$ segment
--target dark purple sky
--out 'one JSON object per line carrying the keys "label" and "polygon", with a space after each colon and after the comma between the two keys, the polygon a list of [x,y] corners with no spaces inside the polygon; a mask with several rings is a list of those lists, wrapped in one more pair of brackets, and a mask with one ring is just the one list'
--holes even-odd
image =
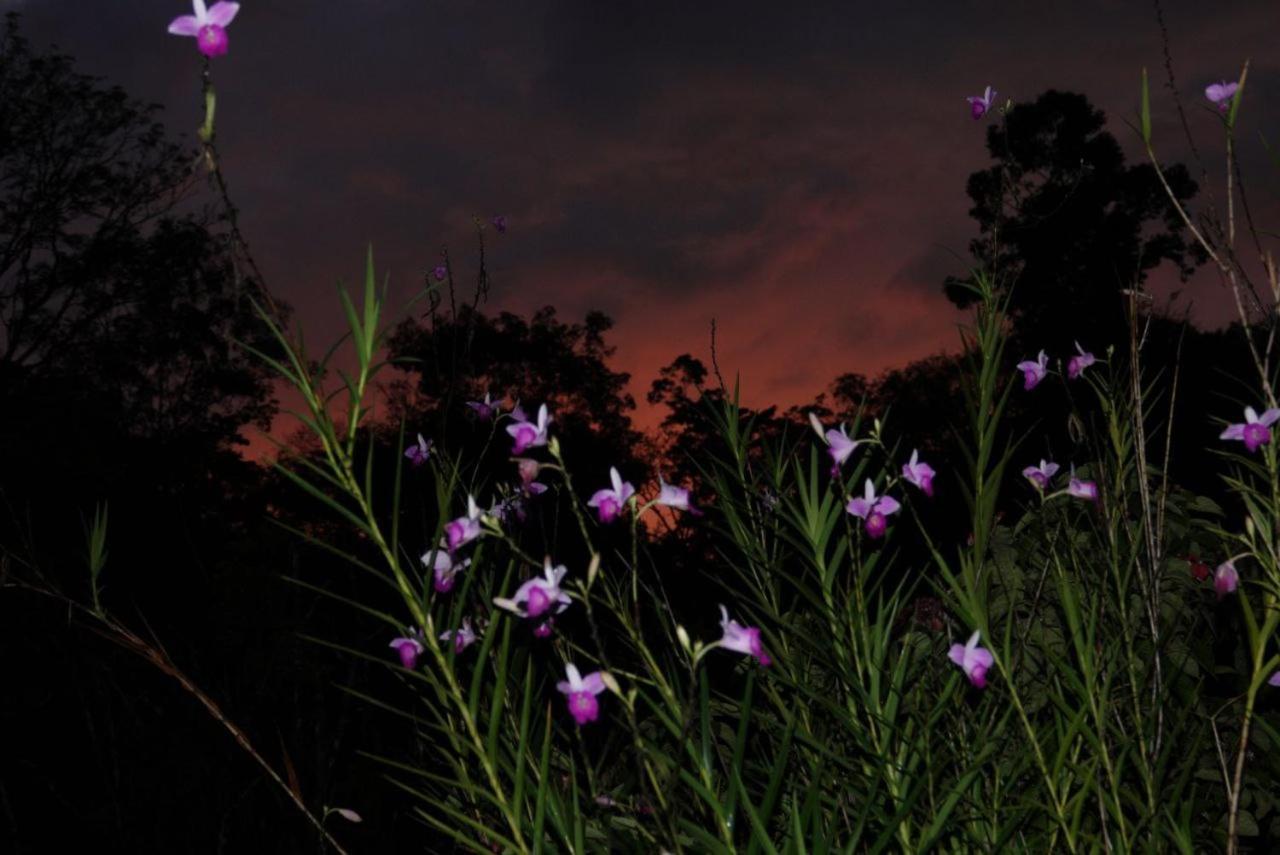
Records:
{"label": "dark purple sky", "polygon": [[[721,365],[742,374],[747,403],[801,404],[843,371],[875,372],[954,345],[957,316],[939,291],[944,275],[960,271],[971,226],[963,187],[969,173],[984,166],[984,124],[971,121],[964,98],[991,82],[1004,97],[1031,98],[1050,87],[1084,92],[1109,115],[1114,132],[1134,155],[1133,135],[1119,120],[1134,116],[1141,66],[1151,68],[1157,133],[1167,160],[1185,152],[1164,81],[1160,36],[1151,3],[1141,2],[644,2],[396,2],[392,0],[245,2],[230,31],[230,55],[216,60],[220,148],[247,236],[272,288],[292,303],[314,342],[335,332],[339,317],[333,283],[356,280],[369,241],[398,301],[409,297],[446,243],[460,267],[471,269],[471,216],[508,215],[511,231],[493,242],[491,307],[526,312],[553,303],[567,319],[597,307],[615,317],[616,366],[631,372],[638,398],[665,363],[684,351],[706,357],[709,320],[718,318]],[[77,57],[81,69],[119,83],[136,97],[161,103],[175,132],[199,124],[199,59],[193,40],[166,35],[168,20],[190,10],[181,0],[0,0],[0,9],[19,8],[35,45],[55,44]],[[1246,149],[1257,149],[1256,131],[1280,140],[1276,103],[1280,2],[1165,2],[1179,85],[1192,103],[1191,122],[1212,171],[1220,165],[1215,119],[1199,108],[1204,84],[1237,74],[1242,59],[1253,57],[1242,135]],[[1205,320],[1224,319],[1220,291],[1206,276],[1191,291]],[[1274,180],[1255,153],[1254,204],[1276,213]]]}

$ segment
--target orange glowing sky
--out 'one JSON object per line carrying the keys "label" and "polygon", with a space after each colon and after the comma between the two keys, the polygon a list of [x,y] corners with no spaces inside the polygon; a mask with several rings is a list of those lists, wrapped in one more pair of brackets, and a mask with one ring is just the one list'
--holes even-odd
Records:
{"label": "orange glowing sky", "polygon": [[[970,120],[964,98],[990,83],[1004,96],[1028,100],[1050,87],[1084,92],[1111,117],[1111,129],[1135,156],[1134,135],[1120,120],[1133,116],[1141,67],[1163,81],[1162,43],[1150,4],[1117,2],[1029,3],[808,3],[796,10],[777,3],[577,2],[478,4],[377,0],[343,3],[246,2],[230,31],[231,53],[215,63],[223,160],[253,250],[273,289],[293,305],[312,342],[332,337],[340,321],[333,284],[357,279],[368,242],[391,281],[393,303],[407,300],[446,244],[462,271],[471,265],[471,217],[508,216],[509,234],[491,237],[492,308],[525,312],[550,303],[568,320],[596,307],[615,318],[616,368],[630,372],[638,401],[662,366],[684,351],[707,359],[709,321],[717,319],[720,365],[741,375],[747,404],[810,402],[840,372],[877,372],[955,345],[958,316],[940,293],[942,278],[966,268],[968,174],[987,165],[983,123]],[[0,8],[20,7],[33,43],[56,42],[86,69],[166,107],[166,122],[176,130],[198,125],[199,59],[190,42],[163,32],[182,1],[118,4],[110,16],[76,16],[72,0],[0,1]],[[1180,86],[1193,103],[1206,83],[1237,74],[1242,59],[1253,58],[1243,138],[1277,137],[1277,3],[1164,3]],[[1169,94],[1155,90],[1156,132],[1170,160],[1186,155]],[[1185,290],[1206,324],[1224,320],[1216,285],[1205,276]],[[1212,118],[1194,104],[1190,119],[1211,169],[1220,163]],[[1270,174],[1254,196],[1257,209],[1278,213]]]}

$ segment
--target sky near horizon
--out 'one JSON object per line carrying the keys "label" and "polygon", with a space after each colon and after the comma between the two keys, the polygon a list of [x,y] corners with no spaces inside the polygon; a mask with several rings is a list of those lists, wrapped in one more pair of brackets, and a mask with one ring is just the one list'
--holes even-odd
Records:
{"label": "sky near horizon", "polygon": [[[986,165],[984,121],[972,121],[964,98],[991,83],[1003,98],[1031,99],[1049,88],[1082,92],[1107,113],[1112,131],[1135,158],[1135,134],[1122,122],[1135,114],[1141,68],[1150,68],[1157,144],[1167,162],[1186,153],[1165,79],[1161,37],[1152,3],[1115,2],[719,3],[645,2],[450,3],[389,0],[314,3],[245,0],[229,31],[230,52],[214,61],[220,150],[243,229],[271,288],[292,304],[311,341],[330,340],[342,320],[333,285],[358,280],[368,243],[399,304],[412,296],[446,244],[460,275],[473,270],[473,217],[507,216],[509,232],[487,235],[493,287],[489,308],[527,313],[551,303],[567,321],[599,308],[614,318],[615,368],[631,372],[640,425],[652,424],[642,397],[661,367],[685,351],[707,360],[711,318],[717,319],[719,361],[726,372],[740,372],[747,404],[809,402],[842,372],[872,374],[954,346],[959,315],[942,296],[942,279],[967,269],[967,176]],[[200,58],[193,40],[167,35],[168,21],[191,10],[183,1],[123,0],[109,4],[48,0],[0,0],[0,11],[20,10],[25,34],[38,50],[55,43],[85,70],[165,107],[164,122],[190,139],[200,120]],[[1280,30],[1280,3],[1163,3],[1178,82],[1220,196],[1220,146],[1214,118],[1201,108],[1203,87],[1252,62],[1241,133],[1246,167],[1255,169],[1254,213],[1280,215],[1275,174],[1265,175],[1257,134],[1280,139],[1276,35]],[[1222,292],[1202,274],[1183,292],[1207,326],[1227,320]]]}

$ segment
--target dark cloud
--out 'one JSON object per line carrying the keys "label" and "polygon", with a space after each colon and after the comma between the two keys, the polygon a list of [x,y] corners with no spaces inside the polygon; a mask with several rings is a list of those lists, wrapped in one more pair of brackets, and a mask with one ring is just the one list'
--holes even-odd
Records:
{"label": "dark cloud", "polygon": [[[982,125],[969,121],[963,98],[990,82],[1005,95],[1027,99],[1050,87],[1082,91],[1110,115],[1113,131],[1136,156],[1132,135],[1119,120],[1133,115],[1141,66],[1151,69],[1157,129],[1166,161],[1188,155],[1164,84],[1160,35],[1149,4],[1096,0],[1065,4],[660,2],[432,3],[371,0],[344,4],[244,0],[227,57],[216,60],[221,144],[234,195],[264,270],[318,340],[335,329],[334,281],[357,278],[367,241],[406,297],[446,243],[463,270],[472,242],[472,215],[508,214],[512,228],[492,249],[496,306],[526,310],[554,302],[566,316],[597,306],[616,315],[617,362],[641,387],[681,351],[705,352],[710,317],[720,318],[725,370],[741,370],[754,403],[801,401],[844,370],[872,373],[953,344],[955,315],[938,290],[942,276],[958,270],[970,235],[964,179],[986,163]],[[199,58],[190,42],[164,33],[185,3],[136,0],[87,16],[80,0],[19,4],[35,44],[57,43],[85,68],[165,106],[171,127],[190,131],[199,121]],[[1280,18],[1277,4],[1171,1],[1164,4],[1182,92],[1211,175],[1221,174],[1213,117],[1196,108],[1202,87],[1254,57],[1246,134],[1280,138],[1274,104],[1280,73],[1271,44]],[[1280,213],[1268,195],[1276,183],[1255,146],[1244,165],[1261,178],[1255,213]],[[1186,292],[1208,301],[1212,283],[1197,282]]]}

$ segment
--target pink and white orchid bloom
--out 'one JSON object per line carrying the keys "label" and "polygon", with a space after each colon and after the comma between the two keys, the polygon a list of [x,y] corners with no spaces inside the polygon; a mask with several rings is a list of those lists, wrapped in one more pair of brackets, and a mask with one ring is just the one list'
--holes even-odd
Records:
{"label": "pink and white orchid bloom", "polygon": [[1205,92],[1206,98],[1216,106],[1220,112],[1225,113],[1229,110],[1232,100],[1236,93],[1239,86],[1238,82],[1229,82],[1224,80],[1206,87]]}
{"label": "pink and white orchid bloom", "polygon": [[531,422],[526,419],[523,411],[518,406],[513,409],[512,415],[516,419],[515,423],[507,426],[506,431],[514,440],[512,453],[518,455],[523,453],[531,447],[544,446],[548,443],[548,429],[551,419],[548,413],[547,405],[543,404],[539,408],[537,422]]}
{"label": "pink and white orchid bloom", "polygon": [[982,96],[968,96],[966,99],[971,108],[971,115],[974,120],[980,120],[991,108],[997,93],[988,84]]}
{"label": "pink and white orchid bloom", "polygon": [[536,460],[529,458],[516,458],[515,460],[521,480],[521,490],[527,495],[532,496],[541,495],[549,488],[545,485],[535,480],[540,472],[541,464]]}
{"label": "pink and white orchid bloom", "polygon": [[669,484],[659,475],[659,482],[660,489],[658,495],[654,500],[655,504],[685,511],[694,515],[701,515],[702,511],[695,507],[691,503],[690,491],[685,488]]}
{"label": "pink and white orchid bloom", "polygon": [[1236,590],[1238,586],[1239,576],[1232,560],[1220,565],[1216,570],[1214,576],[1214,586],[1219,599]]}
{"label": "pink and white orchid bloom", "polygon": [[1048,358],[1044,350],[1040,350],[1036,361],[1024,361],[1017,364],[1016,368],[1024,373],[1024,390],[1031,390],[1042,381],[1047,374],[1047,368]]}
{"label": "pink and white orchid bloom", "polygon": [[1029,466],[1024,468],[1021,473],[1031,481],[1041,491],[1046,490],[1053,476],[1061,469],[1058,464],[1041,459],[1039,467]]}
{"label": "pink and white orchid bloom", "polygon": [[936,473],[930,465],[918,460],[918,450],[913,450],[910,461],[902,467],[903,478],[923,491],[929,497],[933,497],[933,479]]}
{"label": "pink and white orchid bloom", "polygon": [[403,455],[417,468],[425,464],[428,460],[432,444],[432,440],[426,440],[421,433],[417,433],[417,443],[408,447]]}
{"label": "pink and white orchid bloom", "polygon": [[948,654],[951,661],[962,668],[972,685],[980,689],[986,687],[986,674],[993,664],[994,660],[990,651],[983,647],[979,646],[980,632],[976,629],[965,645],[956,643],[951,646]]}
{"label": "pink and white orchid bloom", "polygon": [[470,401],[466,402],[466,406],[472,410],[480,420],[485,421],[489,420],[501,413],[501,401],[496,402],[492,400],[490,393],[486,391],[483,401]]}
{"label": "pink and white orchid bloom", "polygon": [[838,429],[825,429],[815,413],[809,412],[810,423],[820,439],[828,448],[828,453],[832,459],[831,476],[836,477],[839,473],[840,467],[847,461],[860,443],[848,435],[846,424],[841,423]]}
{"label": "pink and white orchid bloom", "polygon": [[455,585],[455,578],[458,573],[470,566],[472,560],[466,559],[460,562],[456,561],[453,555],[445,549],[432,549],[421,556],[421,562],[432,570],[434,590],[439,593],[448,593]]}
{"label": "pink and white orchid bloom", "polygon": [[1077,355],[1071,357],[1068,362],[1067,373],[1069,379],[1073,380],[1078,378],[1085,369],[1093,365],[1096,361],[1096,357],[1091,353],[1084,350],[1078,342],[1074,342],[1077,351]]}
{"label": "pink and white orchid bloom", "polygon": [[883,536],[887,527],[887,517],[900,509],[899,503],[890,496],[877,496],[872,480],[868,478],[865,483],[864,496],[851,498],[845,507],[847,512],[864,520],[864,527],[868,535],[874,539]]}
{"label": "pink and white orchid bloom", "polygon": [[179,16],[170,23],[168,30],[170,34],[195,37],[199,51],[207,57],[226,55],[228,48],[228,39],[225,28],[231,24],[239,9],[239,4],[234,2],[217,2],[208,8],[203,0],[193,0],[194,15]]}
{"label": "pink and white orchid bloom", "polygon": [[554,615],[563,612],[572,602],[570,597],[560,589],[560,583],[568,571],[563,565],[553,566],[549,557],[545,561],[543,576],[535,577],[523,583],[517,590],[512,598],[494,598],[494,604],[521,617],[538,618],[554,610]]}
{"label": "pink and white orchid bloom", "polygon": [[483,512],[476,503],[473,496],[468,495],[468,511],[465,516],[454,519],[444,526],[444,538],[442,543],[451,552],[476,539],[483,533],[480,522]]}
{"label": "pink and white orchid bloom", "polygon": [[1095,482],[1077,478],[1072,470],[1072,472],[1067,489],[1068,494],[1074,497],[1091,501],[1096,503],[1099,498],[1099,491]]}
{"label": "pink and white orchid bloom", "polygon": [[635,493],[634,487],[628,482],[623,481],[616,467],[611,467],[610,476],[612,487],[597,490],[587,502],[588,506],[596,508],[599,520],[603,524],[611,523],[621,514],[627,502]]}
{"label": "pink and white orchid bloom", "polygon": [[410,670],[414,669],[418,658],[425,650],[421,640],[421,634],[416,628],[410,627],[405,636],[396,638],[391,641],[389,647],[396,649],[403,667]]}
{"label": "pink and white orchid bloom", "polygon": [[772,660],[764,649],[761,639],[761,630],[757,627],[745,627],[730,618],[726,608],[721,604],[720,609],[722,617],[721,622],[723,636],[716,646],[756,658],[760,665],[766,667],[771,666]]}
{"label": "pink and white orchid bloom", "polygon": [[556,687],[558,691],[565,695],[569,710],[579,727],[597,720],[599,713],[599,704],[596,697],[607,689],[601,672],[597,671],[583,677],[573,663],[567,663],[565,667],[567,680],[558,682]]}
{"label": "pink and white orchid bloom", "polygon": [[1271,439],[1270,425],[1280,419],[1280,409],[1273,408],[1265,410],[1260,417],[1252,407],[1246,407],[1244,411],[1245,415],[1245,423],[1229,425],[1220,435],[1220,439],[1243,441],[1248,451],[1255,452],[1263,445],[1269,443]]}
{"label": "pink and white orchid bloom", "polygon": [[464,618],[460,628],[448,630],[439,636],[441,641],[448,641],[452,640],[455,654],[460,654],[469,646],[478,640],[479,636],[473,629],[470,618]]}

